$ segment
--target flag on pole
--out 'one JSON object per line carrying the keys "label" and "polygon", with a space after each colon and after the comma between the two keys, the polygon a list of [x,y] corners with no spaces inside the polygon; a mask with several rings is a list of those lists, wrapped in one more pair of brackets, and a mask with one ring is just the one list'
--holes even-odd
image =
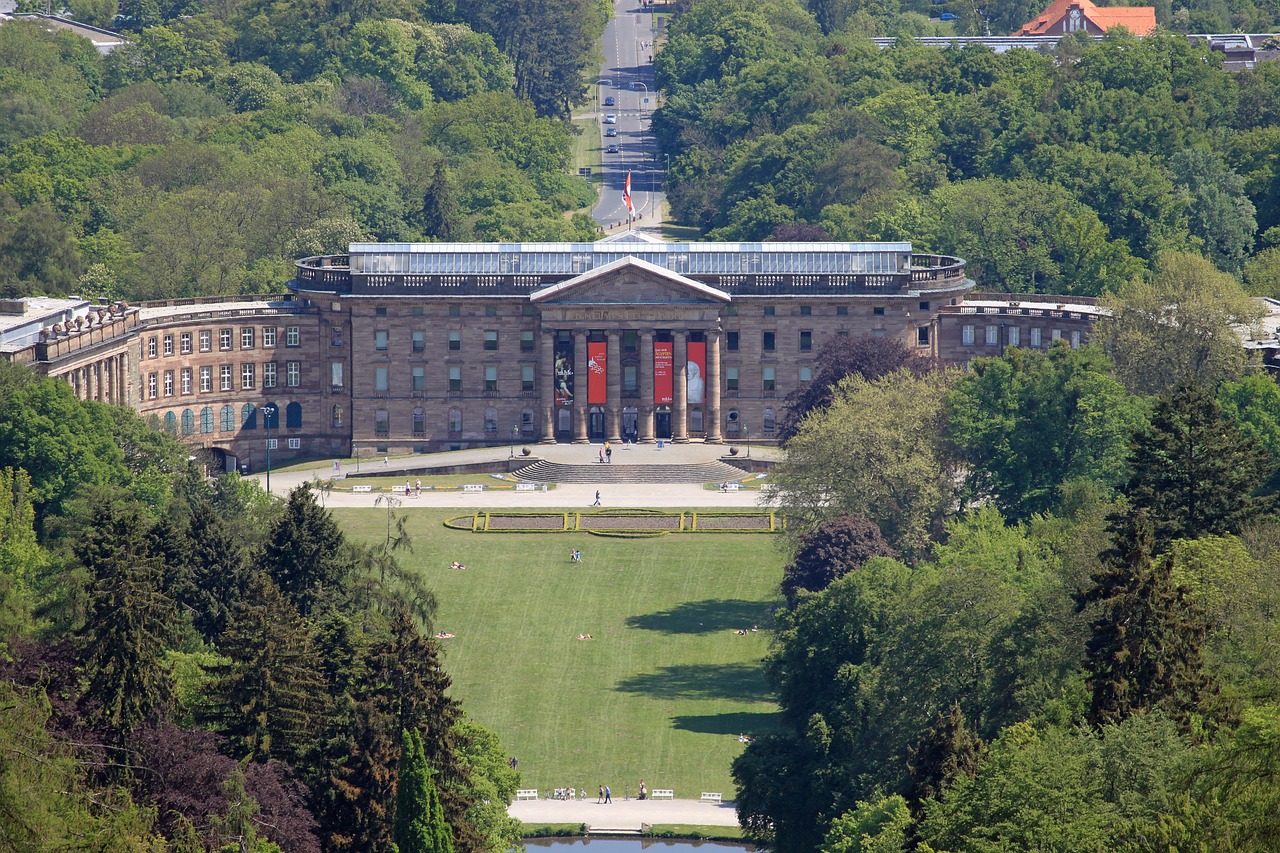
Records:
{"label": "flag on pole", "polygon": [[629,171],[626,177],[623,198],[624,203],[628,210],[631,217],[634,218],[635,214],[634,206],[631,195],[631,172]]}

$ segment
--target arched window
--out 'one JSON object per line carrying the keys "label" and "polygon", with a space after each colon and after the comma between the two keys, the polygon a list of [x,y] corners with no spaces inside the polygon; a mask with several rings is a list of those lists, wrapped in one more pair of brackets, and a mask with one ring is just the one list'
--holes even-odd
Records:
{"label": "arched window", "polygon": [[773,432],[776,428],[776,419],[774,410],[770,408],[766,408],[763,413],[763,430],[766,432]]}
{"label": "arched window", "polygon": [[257,410],[254,404],[250,403],[243,404],[241,412],[242,418],[242,428],[246,430],[256,429],[257,425]]}
{"label": "arched window", "polygon": [[177,417],[175,413],[171,411],[165,413],[164,418],[164,429],[171,434],[176,434],[177,430]]}
{"label": "arched window", "polygon": [[412,427],[414,435],[421,435],[425,434],[425,409],[422,407],[415,407],[412,412]]}
{"label": "arched window", "polygon": [[214,413],[212,407],[206,406],[202,408],[200,415],[200,430],[202,434],[211,434],[214,430]]}
{"label": "arched window", "polygon": [[265,429],[278,429],[279,412],[280,410],[278,405],[274,403],[264,403],[262,407],[263,411],[263,424]]}
{"label": "arched window", "polygon": [[302,428],[302,408],[301,404],[295,401],[288,404],[286,408],[286,427],[293,429]]}
{"label": "arched window", "polygon": [[181,416],[181,429],[183,435],[193,435],[195,428],[195,417],[192,409],[184,409]]}
{"label": "arched window", "polygon": [[497,416],[497,412],[496,408],[486,408],[484,418],[484,429],[487,434],[496,434],[498,429]]}
{"label": "arched window", "polygon": [[334,404],[332,410],[332,425],[335,427],[342,427],[343,425],[344,410],[341,404]]}
{"label": "arched window", "polygon": [[235,427],[234,422],[234,407],[228,404],[222,406],[220,412],[220,432],[229,432],[234,431]]}
{"label": "arched window", "polygon": [[450,433],[460,433],[462,430],[462,413],[460,409],[456,408],[451,408],[448,412],[448,429]]}

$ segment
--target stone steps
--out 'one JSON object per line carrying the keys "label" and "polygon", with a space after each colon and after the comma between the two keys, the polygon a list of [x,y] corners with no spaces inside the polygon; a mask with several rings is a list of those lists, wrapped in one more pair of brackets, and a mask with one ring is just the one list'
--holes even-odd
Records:
{"label": "stone steps", "polygon": [[719,461],[673,465],[600,463],[577,465],[540,460],[513,472],[515,476],[524,481],[584,484],[685,483],[704,483],[742,480],[746,473],[741,469]]}

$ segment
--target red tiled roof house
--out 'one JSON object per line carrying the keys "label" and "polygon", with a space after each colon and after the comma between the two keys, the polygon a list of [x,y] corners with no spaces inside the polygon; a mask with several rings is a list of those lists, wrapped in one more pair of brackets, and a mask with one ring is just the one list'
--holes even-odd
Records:
{"label": "red tiled roof house", "polygon": [[1148,35],[1156,29],[1155,7],[1098,7],[1088,0],[1054,0],[1051,4],[1033,20],[1012,33],[1013,36],[1062,35],[1082,31],[1099,36],[1114,27],[1123,27],[1136,36]]}

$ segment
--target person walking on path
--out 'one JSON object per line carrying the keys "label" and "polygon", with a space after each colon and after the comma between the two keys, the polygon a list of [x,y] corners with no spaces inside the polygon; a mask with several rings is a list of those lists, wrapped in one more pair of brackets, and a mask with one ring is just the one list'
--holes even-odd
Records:
{"label": "person walking on path", "polygon": [[611,804],[611,791],[607,784],[604,788],[604,804]]}
{"label": "person walking on path", "polygon": [[599,787],[597,804],[601,804],[604,800],[604,794],[605,790],[603,784]]}
{"label": "person walking on path", "polygon": [[596,490],[594,503],[591,506],[595,507],[602,506],[601,499],[601,494],[599,490]]}

